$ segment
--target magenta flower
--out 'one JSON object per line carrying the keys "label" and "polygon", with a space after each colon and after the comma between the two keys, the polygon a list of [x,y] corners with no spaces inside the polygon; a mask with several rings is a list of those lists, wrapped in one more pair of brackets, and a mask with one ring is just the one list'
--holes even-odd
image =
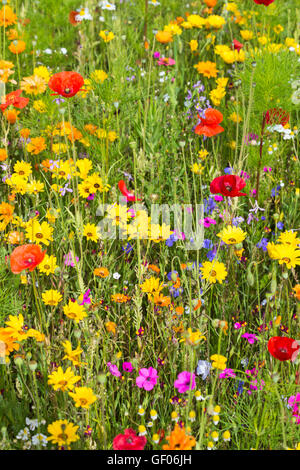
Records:
{"label": "magenta flower", "polygon": [[191,374],[191,373],[187,371],[182,371],[184,372],[179,373],[176,380],[174,382],[174,387],[177,388],[179,393],[184,393],[189,390],[193,390],[196,388],[195,377],[195,373]]}
{"label": "magenta flower", "polygon": [[121,377],[122,374],[121,373],[118,369],[117,365],[111,364],[111,362],[108,362],[107,365],[111,374],[117,377]]}
{"label": "magenta flower", "polygon": [[242,326],[240,322],[236,322],[235,324],[234,322],[234,328],[236,329],[240,329]]}
{"label": "magenta flower", "polygon": [[122,366],[123,370],[126,372],[132,373],[131,372],[133,371],[133,367],[131,363],[132,362],[124,362]]}
{"label": "magenta flower", "polygon": [[[72,253],[70,252],[64,256],[64,264],[67,266],[75,267],[74,261],[73,260]],[[79,259],[76,255],[75,258],[77,263],[79,260]]]}
{"label": "magenta flower", "polygon": [[85,294],[84,292],[83,299],[82,303],[81,303],[78,305],[91,304],[91,298],[89,296],[91,290],[89,288]]}
{"label": "magenta flower", "polygon": [[219,374],[219,378],[221,379],[225,378],[229,378],[232,377],[232,378],[236,377],[236,375],[233,370],[234,369],[226,368]]}
{"label": "magenta flower", "polygon": [[216,221],[215,220],[208,217],[203,218],[205,219],[200,219],[199,222],[199,224],[203,224],[205,228],[207,228],[211,226],[209,225],[216,224]]}
{"label": "magenta flower", "polygon": [[139,374],[139,375],[136,379],[136,384],[139,388],[143,388],[148,391],[152,390],[157,383],[158,378],[157,374],[157,370],[152,367],[148,368],[144,368],[140,369]]}
{"label": "magenta flower", "polygon": [[247,339],[249,344],[254,344],[258,339],[255,334],[245,333],[244,334],[240,336]]}

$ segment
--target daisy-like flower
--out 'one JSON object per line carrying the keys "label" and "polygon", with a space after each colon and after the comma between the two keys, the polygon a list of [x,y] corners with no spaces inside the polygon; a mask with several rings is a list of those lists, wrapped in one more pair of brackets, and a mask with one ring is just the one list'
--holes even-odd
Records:
{"label": "daisy-like flower", "polygon": [[70,396],[74,399],[76,408],[81,407],[87,409],[97,400],[97,398],[94,394],[92,389],[88,387],[76,387],[74,392],[69,392],[69,396]]}
{"label": "daisy-like flower", "polygon": [[53,227],[52,227],[46,222],[42,222],[42,224],[40,224],[36,219],[32,219],[27,223],[26,230],[26,235],[29,240],[34,243],[38,244],[42,243],[47,246],[49,245],[49,241],[53,241],[52,232],[53,234]]}
{"label": "daisy-like flower", "polygon": [[21,90],[25,91],[26,94],[35,95],[41,94],[42,93],[46,90],[47,86],[47,82],[44,78],[39,75],[33,75],[28,77],[24,77],[22,81],[21,82]]}
{"label": "daisy-like flower", "polygon": [[68,318],[72,319],[77,323],[83,319],[88,316],[87,315],[85,309],[83,305],[80,305],[76,302],[72,302],[70,299],[68,305],[64,306],[63,309],[64,313]]}
{"label": "daisy-like flower", "polygon": [[222,284],[227,275],[227,273],[225,265],[221,262],[215,261],[211,261],[213,262],[206,261],[200,269],[202,274],[203,279],[204,279],[211,283],[215,284],[217,281]]}
{"label": "daisy-like flower", "polygon": [[46,447],[48,443],[47,438],[47,436],[43,434],[39,433],[32,436],[32,444],[36,446],[42,445],[40,446],[45,447]]}
{"label": "daisy-like flower", "polygon": [[207,62],[201,61],[197,64],[193,66],[195,67],[199,74],[200,74],[204,76],[204,77],[211,78],[211,77],[216,78],[217,76],[218,71],[216,67],[216,62],[206,61]]}
{"label": "daisy-like flower", "polygon": [[291,246],[296,249],[300,244],[300,238],[297,238],[297,233],[292,231],[286,231],[282,233],[281,233],[279,239],[278,237],[278,242],[279,242],[284,245],[288,245]]}
{"label": "daisy-like flower", "polygon": [[105,43],[107,43],[114,39],[115,36],[113,32],[110,32],[106,30],[101,30],[99,34],[99,36],[103,39]]}
{"label": "daisy-like flower", "polygon": [[159,278],[156,278],[152,276],[148,279],[145,280],[143,284],[140,285],[141,291],[148,294],[148,296],[152,297],[152,295],[159,295],[160,292],[163,288],[163,283],[160,283],[160,282]]}
{"label": "daisy-like flower", "polygon": [[94,242],[98,242],[100,235],[98,227],[94,224],[91,224],[89,223],[84,226],[84,230],[83,235],[88,239],[86,240],[90,240]]}
{"label": "daisy-like flower", "polygon": [[63,358],[63,360],[70,360],[73,364],[75,366],[80,366],[81,364],[80,360],[80,356],[83,350],[78,346],[75,350],[72,349],[72,345],[70,341],[66,340],[66,341],[62,343],[62,345],[64,348],[65,355]]}
{"label": "daisy-like flower", "polygon": [[62,296],[59,291],[58,291],[54,289],[50,289],[42,293],[42,298],[45,305],[54,306],[58,305],[58,303],[62,300]]}
{"label": "daisy-like flower", "polygon": [[81,376],[75,376],[74,372],[72,371],[71,367],[68,367],[65,372],[63,371],[62,367],[58,367],[58,369],[54,370],[48,377],[48,384],[53,386],[53,389],[56,391],[60,390],[64,392],[64,391],[71,390],[74,388],[75,383],[76,383],[81,380]]}
{"label": "daisy-like flower", "polygon": [[108,77],[108,75],[105,71],[101,70],[95,70],[95,71],[91,73],[91,79],[95,81],[96,83],[100,83],[102,84]]}
{"label": "daisy-like flower", "polygon": [[58,420],[49,425],[47,429],[50,435],[46,440],[51,441],[55,444],[58,444],[59,447],[65,446],[77,441],[79,437],[76,433],[79,427],[79,426],[70,423],[66,420]]}
{"label": "daisy-like flower", "polygon": [[247,234],[240,227],[236,227],[230,225],[226,227],[219,233],[217,235],[224,243],[229,245],[232,244],[236,244],[240,243],[245,239]]}

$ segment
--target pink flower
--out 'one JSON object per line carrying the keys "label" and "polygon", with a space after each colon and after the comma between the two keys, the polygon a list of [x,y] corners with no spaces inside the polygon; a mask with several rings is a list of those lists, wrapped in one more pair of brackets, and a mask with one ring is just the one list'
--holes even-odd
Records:
{"label": "pink flower", "polygon": [[216,224],[216,221],[215,220],[208,217],[207,217],[203,219],[201,219],[199,220],[199,224],[203,224],[205,228],[207,228],[211,226],[209,225]]}
{"label": "pink flower", "polygon": [[108,362],[107,365],[111,374],[117,377],[121,377],[122,374],[121,373],[118,369],[117,365],[111,364],[111,362]]}
{"label": "pink flower", "polygon": [[129,372],[129,373],[133,371],[133,367],[131,363],[132,362],[124,362],[122,365],[122,367],[125,372]]}
{"label": "pink flower", "polygon": [[193,390],[196,388],[195,377],[195,373],[191,374],[191,373],[187,371],[182,371],[184,372],[179,373],[176,380],[174,382],[174,387],[177,388],[179,393],[184,393],[189,390]]}
{"label": "pink flower", "polygon": [[236,377],[236,375],[233,370],[234,369],[226,368],[219,374],[219,377],[220,379],[234,377],[232,378]]}
{"label": "pink flower", "polygon": [[255,334],[245,333],[244,334],[240,336],[247,339],[249,344],[254,344],[258,339]]}
{"label": "pink flower", "polygon": [[[67,266],[75,267],[74,261],[73,260],[72,253],[70,252],[64,256],[64,264]],[[75,258],[77,263],[79,260],[79,259],[76,255]]]}
{"label": "pink flower", "polygon": [[223,196],[221,195],[216,195],[214,196],[213,197],[216,202],[218,202],[223,201]]}
{"label": "pink flower", "polygon": [[158,65],[170,66],[175,65],[175,60],[171,58],[169,58],[161,57],[157,62]]}
{"label": "pink flower", "polygon": [[240,322],[236,322],[234,325],[234,328],[238,330],[238,328],[239,330],[242,326]]}
{"label": "pink flower", "polygon": [[143,388],[148,391],[152,390],[157,383],[158,378],[157,375],[157,370],[152,367],[148,368],[144,368],[140,369],[139,374],[139,375],[136,379],[136,384],[139,388]]}

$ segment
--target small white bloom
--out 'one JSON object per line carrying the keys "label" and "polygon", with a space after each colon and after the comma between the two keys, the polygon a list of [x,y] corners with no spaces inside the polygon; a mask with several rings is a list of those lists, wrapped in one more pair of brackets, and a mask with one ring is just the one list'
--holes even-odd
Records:
{"label": "small white bloom", "polygon": [[113,275],[113,277],[116,281],[117,280],[122,276],[117,272],[116,271]]}
{"label": "small white bloom", "polygon": [[39,445],[43,445],[41,446],[46,447],[48,442],[47,440],[47,436],[44,435],[40,433],[33,436],[32,437],[32,444],[36,446]]}
{"label": "small white bloom", "polygon": [[18,439],[20,439],[24,441],[28,439],[30,436],[30,432],[28,428],[26,427],[22,430],[20,430],[16,437]]}

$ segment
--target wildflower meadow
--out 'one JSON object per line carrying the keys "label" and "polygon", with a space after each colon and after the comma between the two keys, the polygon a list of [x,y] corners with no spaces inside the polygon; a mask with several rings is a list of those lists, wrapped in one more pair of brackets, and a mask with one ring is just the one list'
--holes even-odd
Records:
{"label": "wildflower meadow", "polygon": [[300,4],[297,0],[16,0],[0,0],[0,450],[208,451],[300,450],[300,227],[299,206]]}

